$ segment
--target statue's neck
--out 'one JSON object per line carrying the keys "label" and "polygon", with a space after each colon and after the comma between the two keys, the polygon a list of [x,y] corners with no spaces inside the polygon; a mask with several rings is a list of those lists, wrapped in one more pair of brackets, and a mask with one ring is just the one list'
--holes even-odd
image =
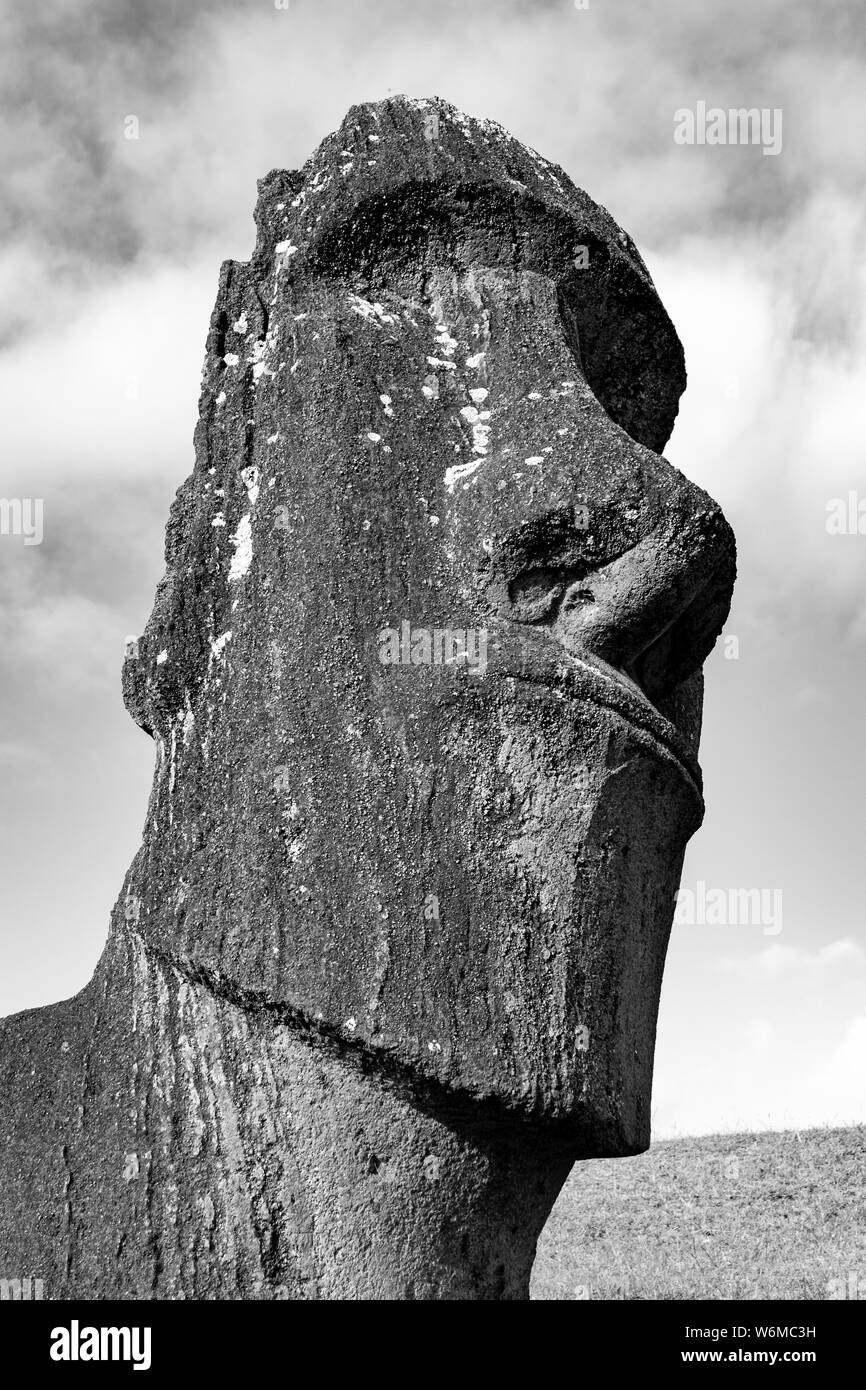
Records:
{"label": "statue's neck", "polygon": [[124,969],[103,973],[104,988],[116,989],[121,975],[127,980],[131,1055],[120,1064],[130,1096],[125,1197],[139,1207],[129,1239],[141,1244],[141,1223],[151,1228],[141,1256],[153,1260],[151,1297],[382,1299],[526,1299],[536,1239],[570,1166],[570,1159],[553,1150],[546,1164],[535,1132],[498,1121],[481,1125],[465,1107],[419,1102],[351,1058],[316,1047],[270,1017],[240,1008],[153,956],[132,933],[113,948],[124,955]]}

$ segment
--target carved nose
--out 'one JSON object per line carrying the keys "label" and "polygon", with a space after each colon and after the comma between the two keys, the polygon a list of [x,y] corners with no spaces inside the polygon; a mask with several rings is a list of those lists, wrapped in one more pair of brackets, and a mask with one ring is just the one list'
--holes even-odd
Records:
{"label": "carved nose", "polygon": [[713,646],[728,613],[735,572],[735,549],[733,535],[719,508],[709,507],[693,511],[686,519],[676,515],[617,558],[571,583],[564,591],[550,623],[552,635],[573,655],[592,654],[631,675],[655,702],[702,665]]}

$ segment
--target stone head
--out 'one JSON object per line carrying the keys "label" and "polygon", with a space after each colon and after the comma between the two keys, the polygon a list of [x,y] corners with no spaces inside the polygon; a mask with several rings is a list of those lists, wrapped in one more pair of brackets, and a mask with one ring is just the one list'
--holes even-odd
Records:
{"label": "stone head", "polygon": [[681,346],[632,240],[562,172],[491,124],[468,119],[443,102],[397,99],[355,107],[301,171],[275,171],[260,183],[253,259],[224,265],[207,345],[193,475],[180,489],[169,521],[165,573],[147,629],[124,665],[129,711],[156,739],[159,755],[144,844],[119,908],[148,942],[193,976],[436,1094],[561,1128],[579,1155],[631,1152],[646,1145],[658,994],[684,849],[703,814],[698,752],[702,665],[727,615],[734,572],[732,535],[717,506],[661,456],[685,381]]}

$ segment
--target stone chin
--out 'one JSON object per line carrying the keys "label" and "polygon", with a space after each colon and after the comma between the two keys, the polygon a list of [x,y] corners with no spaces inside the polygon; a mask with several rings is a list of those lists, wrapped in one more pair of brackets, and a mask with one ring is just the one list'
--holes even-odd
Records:
{"label": "stone chin", "polygon": [[[235,779],[222,830],[203,837],[176,786],[174,820],[161,815],[151,830],[148,878],[182,886],[142,914],[137,929],[192,978],[239,1003],[289,1023],[315,1045],[333,1047],[471,1121],[540,1123],[575,1156],[635,1153],[648,1143],[651,1078],[658,996],[684,847],[703,815],[698,770],[685,738],[628,678],[556,651],[515,648],[510,630],[491,627],[486,671],[371,663],[356,674],[370,684],[354,715],[331,702],[315,744],[273,752],[281,721],[264,686],[247,687],[243,702],[268,713],[251,740],[232,750]],[[239,706],[228,715],[243,738]],[[136,895],[134,864],[126,894]]]}
{"label": "stone chin", "polygon": [[[686,738],[636,687],[593,664],[561,659],[551,671],[529,661],[521,672],[493,638],[486,675],[442,678],[438,699],[428,687],[422,706],[416,689],[391,701],[393,787],[406,812],[398,860],[406,866],[425,862],[425,845],[436,845],[424,877],[425,901],[436,906],[436,918],[425,923],[417,893],[392,936],[410,945],[402,961],[392,954],[392,972],[365,1027],[366,1040],[407,1061],[415,1072],[464,1095],[488,1099],[500,1110],[552,1125],[576,1155],[632,1153],[648,1144],[652,1064],[659,993],[684,848],[703,817],[700,775]],[[418,678],[413,671],[401,674],[407,685]]]}

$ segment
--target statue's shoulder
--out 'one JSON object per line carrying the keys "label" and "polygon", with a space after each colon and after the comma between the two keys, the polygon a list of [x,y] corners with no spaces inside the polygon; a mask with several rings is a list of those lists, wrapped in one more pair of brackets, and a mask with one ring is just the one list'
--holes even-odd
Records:
{"label": "statue's shoulder", "polygon": [[52,1005],[31,1009],[0,1019],[0,1159],[9,1146],[62,1126],[76,1085],[75,1078],[86,1055],[88,1034],[93,1034],[84,990],[79,996]]}
{"label": "statue's shoulder", "polygon": [[71,1179],[68,1164],[70,1136],[79,1112],[85,1024],[79,998],[27,1011],[0,1019],[0,1193],[0,1278],[22,1278],[29,1273],[44,1281],[46,1289],[57,1286],[57,1267],[61,1259],[67,1215],[65,1197]]}

